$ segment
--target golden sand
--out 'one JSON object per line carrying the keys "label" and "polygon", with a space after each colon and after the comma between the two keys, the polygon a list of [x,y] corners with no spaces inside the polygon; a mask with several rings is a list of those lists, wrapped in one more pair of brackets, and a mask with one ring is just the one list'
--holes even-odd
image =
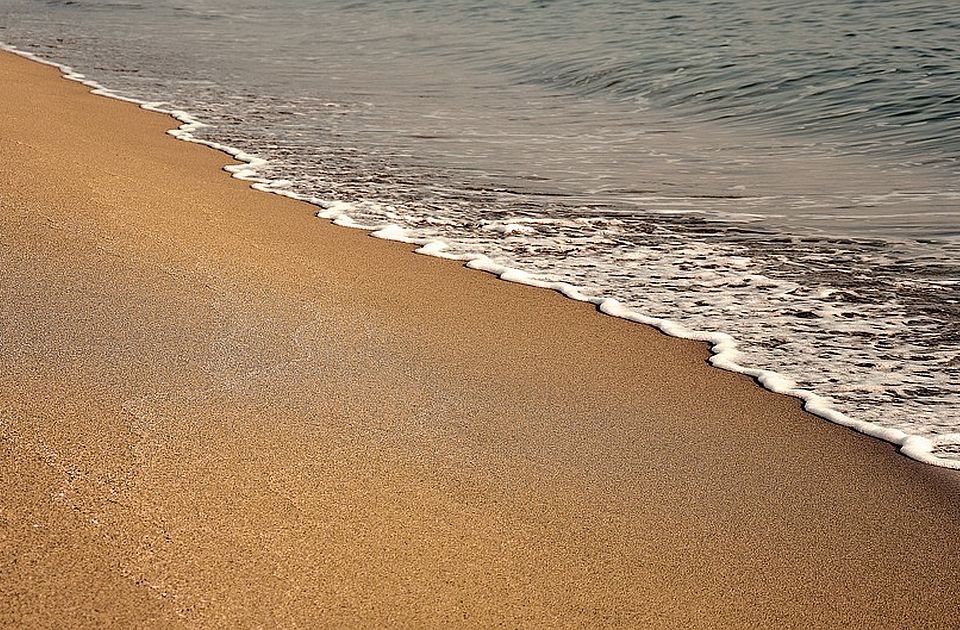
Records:
{"label": "golden sand", "polygon": [[912,462],[884,444],[803,413],[796,400],[768,393],[746,378],[707,366],[707,348],[609,317],[548,291],[516,285],[318,220],[310,206],[251,190],[222,171],[223,154],[164,135],[172,119],[92,94],[49,68],[3,53],[0,64],[0,624],[7,627],[582,626],[675,627],[960,626],[960,474]]}

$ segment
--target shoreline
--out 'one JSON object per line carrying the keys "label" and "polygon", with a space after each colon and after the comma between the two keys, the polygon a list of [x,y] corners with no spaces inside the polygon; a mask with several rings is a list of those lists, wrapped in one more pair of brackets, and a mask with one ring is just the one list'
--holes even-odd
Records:
{"label": "shoreline", "polygon": [[339,226],[361,230],[373,237],[417,246],[415,253],[462,262],[468,268],[483,271],[505,281],[556,291],[569,299],[592,304],[603,314],[656,328],[663,333],[680,339],[704,342],[710,346],[709,363],[715,367],[752,378],[758,385],[771,392],[790,396],[801,401],[805,411],[824,420],[894,445],[902,455],[926,464],[960,471],[960,459],[939,457],[934,451],[939,446],[956,444],[960,438],[960,433],[941,434],[932,438],[852,417],[832,406],[828,400],[816,392],[798,387],[791,378],[773,370],[744,366],[736,361],[740,353],[738,343],[732,336],[722,332],[692,330],[672,320],[648,316],[625,307],[616,298],[593,297],[567,282],[546,282],[538,280],[525,271],[496,263],[483,254],[454,254],[447,252],[447,243],[411,238],[399,225],[373,226],[355,222],[349,213],[350,203],[325,200],[304,195],[276,186],[276,181],[261,177],[258,171],[268,164],[266,160],[237,148],[195,137],[192,132],[206,125],[186,111],[164,109],[157,104],[121,95],[65,65],[50,61],[0,42],[0,49],[41,64],[57,68],[65,78],[90,88],[92,94],[135,104],[144,110],[170,116],[179,125],[165,132],[177,139],[215,149],[239,163],[223,167],[234,178],[250,183],[251,188],[309,204],[318,208],[317,216]]}
{"label": "shoreline", "polygon": [[960,474],[902,458],[892,447],[804,414],[796,400],[767,392],[745,377],[708,367],[705,344],[677,340],[546,292],[471,272],[459,263],[409,255],[413,248],[319,222],[311,206],[256,191],[222,175],[223,156],[164,136],[169,118],[101,98],[26,60],[0,54],[0,72],[12,89],[1,120],[3,163],[14,165],[1,187],[0,290],[3,312],[0,429],[5,445],[4,560],[2,622],[34,625],[119,623],[207,625],[492,623],[693,626],[957,623]]}

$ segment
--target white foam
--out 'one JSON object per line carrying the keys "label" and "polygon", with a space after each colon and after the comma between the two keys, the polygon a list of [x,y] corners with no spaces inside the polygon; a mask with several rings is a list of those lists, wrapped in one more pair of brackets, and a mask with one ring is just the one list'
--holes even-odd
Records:
{"label": "white foam", "polygon": [[372,232],[371,231],[371,236],[382,239],[402,242],[407,243],[411,243],[415,242],[408,234],[406,230],[403,228],[394,224],[391,224]]}
{"label": "white foam", "polygon": [[[908,434],[903,431],[852,418],[832,407],[827,399],[815,393],[798,388],[792,380],[774,371],[751,368],[738,363],[741,354],[733,337],[725,333],[691,330],[674,321],[647,316],[627,308],[615,299],[597,296],[568,283],[543,280],[528,272],[500,264],[482,254],[459,254],[451,252],[448,244],[441,241],[414,238],[402,227],[395,225],[370,225],[359,223],[352,218],[350,212],[356,210],[357,204],[336,200],[327,200],[300,194],[286,188],[291,184],[286,180],[264,178],[258,174],[269,162],[242,150],[195,136],[193,132],[206,126],[186,111],[164,109],[161,103],[143,101],[118,94],[65,65],[52,62],[0,42],[1,49],[43,64],[58,68],[66,78],[90,87],[93,94],[137,104],[144,109],[172,116],[182,124],[166,133],[180,140],[204,145],[225,153],[241,163],[223,167],[234,178],[250,182],[254,189],[303,201],[319,207],[317,217],[330,220],[337,225],[365,230],[378,238],[420,245],[416,252],[425,255],[464,261],[467,267],[496,275],[503,280],[557,291],[571,299],[595,304],[599,311],[611,316],[654,327],[670,336],[709,343],[711,351],[710,363],[715,367],[751,377],[767,390],[801,399],[806,411],[819,417],[897,446],[901,453],[918,461],[941,467],[960,470],[960,460],[940,457],[935,454],[937,447],[960,444],[960,432],[930,437]],[[507,234],[515,232],[528,233],[534,229],[517,223],[508,223],[491,229]],[[755,281],[766,281],[760,275]]]}
{"label": "white foam", "polygon": [[506,223],[493,223],[484,227],[484,229],[506,235],[517,233],[523,233],[528,234],[533,232],[536,230],[528,225],[514,222],[510,222]]}

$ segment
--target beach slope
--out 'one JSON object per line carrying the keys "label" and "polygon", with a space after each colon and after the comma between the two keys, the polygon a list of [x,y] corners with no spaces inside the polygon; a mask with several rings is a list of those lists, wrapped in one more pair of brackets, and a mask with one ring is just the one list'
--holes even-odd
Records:
{"label": "beach slope", "polygon": [[3,52],[0,56],[0,505],[0,626],[13,627],[493,626],[764,627],[958,627],[960,616],[960,473],[915,463],[884,444],[803,413],[797,400],[769,393],[747,378],[708,367],[708,348],[610,317],[551,292],[513,284],[318,220],[308,205],[252,190],[222,171],[225,155],[163,134],[175,121],[119,101],[94,96],[52,69]]}

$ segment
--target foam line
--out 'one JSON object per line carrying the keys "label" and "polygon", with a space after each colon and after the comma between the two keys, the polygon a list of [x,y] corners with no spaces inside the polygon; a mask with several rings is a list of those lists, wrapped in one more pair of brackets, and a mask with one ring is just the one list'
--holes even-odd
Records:
{"label": "foam line", "polygon": [[394,224],[372,225],[356,222],[349,213],[358,207],[353,203],[319,198],[300,194],[288,189],[291,182],[280,179],[270,180],[259,175],[260,170],[269,163],[264,159],[236,148],[196,137],[193,132],[206,126],[188,112],[162,108],[163,103],[148,102],[120,95],[67,66],[43,59],[34,54],[0,42],[0,48],[33,61],[58,68],[66,79],[78,82],[90,88],[93,94],[136,104],[147,110],[169,115],[181,123],[176,129],[167,130],[168,134],[180,140],[204,145],[225,153],[240,163],[222,167],[233,177],[250,183],[254,189],[303,201],[320,208],[316,215],[337,225],[368,231],[373,237],[418,245],[416,253],[455,260],[464,261],[466,267],[490,273],[503,280],[556,291],[571,299],[594,304],[603,314],[654,327],[670,336],[708,343],[711,351],[710,364],[715,367],[751,377],[767,390],[801,399],[805,411],[819,417],[897,446],[900,453],[921,462],[946,468],[960,470],[960,460],[942,458],[934,454],[938,446],[960,444],[960,432],[930,437],[908,434],[903,431],[852,418],[831,407],[828,400],[813,392],[798,388],[792,380],[776,372],[747,367],[737,362],[740,355],[735,339],[726,333],[690,330],[678,323],[667,319],[655,318],[630,310],[615,299],[594,296],[568,283],[541,280],[528,272],[500,264],[482,254],[458,254],[450,252],[447,243],[414,238],[403,228]]}

